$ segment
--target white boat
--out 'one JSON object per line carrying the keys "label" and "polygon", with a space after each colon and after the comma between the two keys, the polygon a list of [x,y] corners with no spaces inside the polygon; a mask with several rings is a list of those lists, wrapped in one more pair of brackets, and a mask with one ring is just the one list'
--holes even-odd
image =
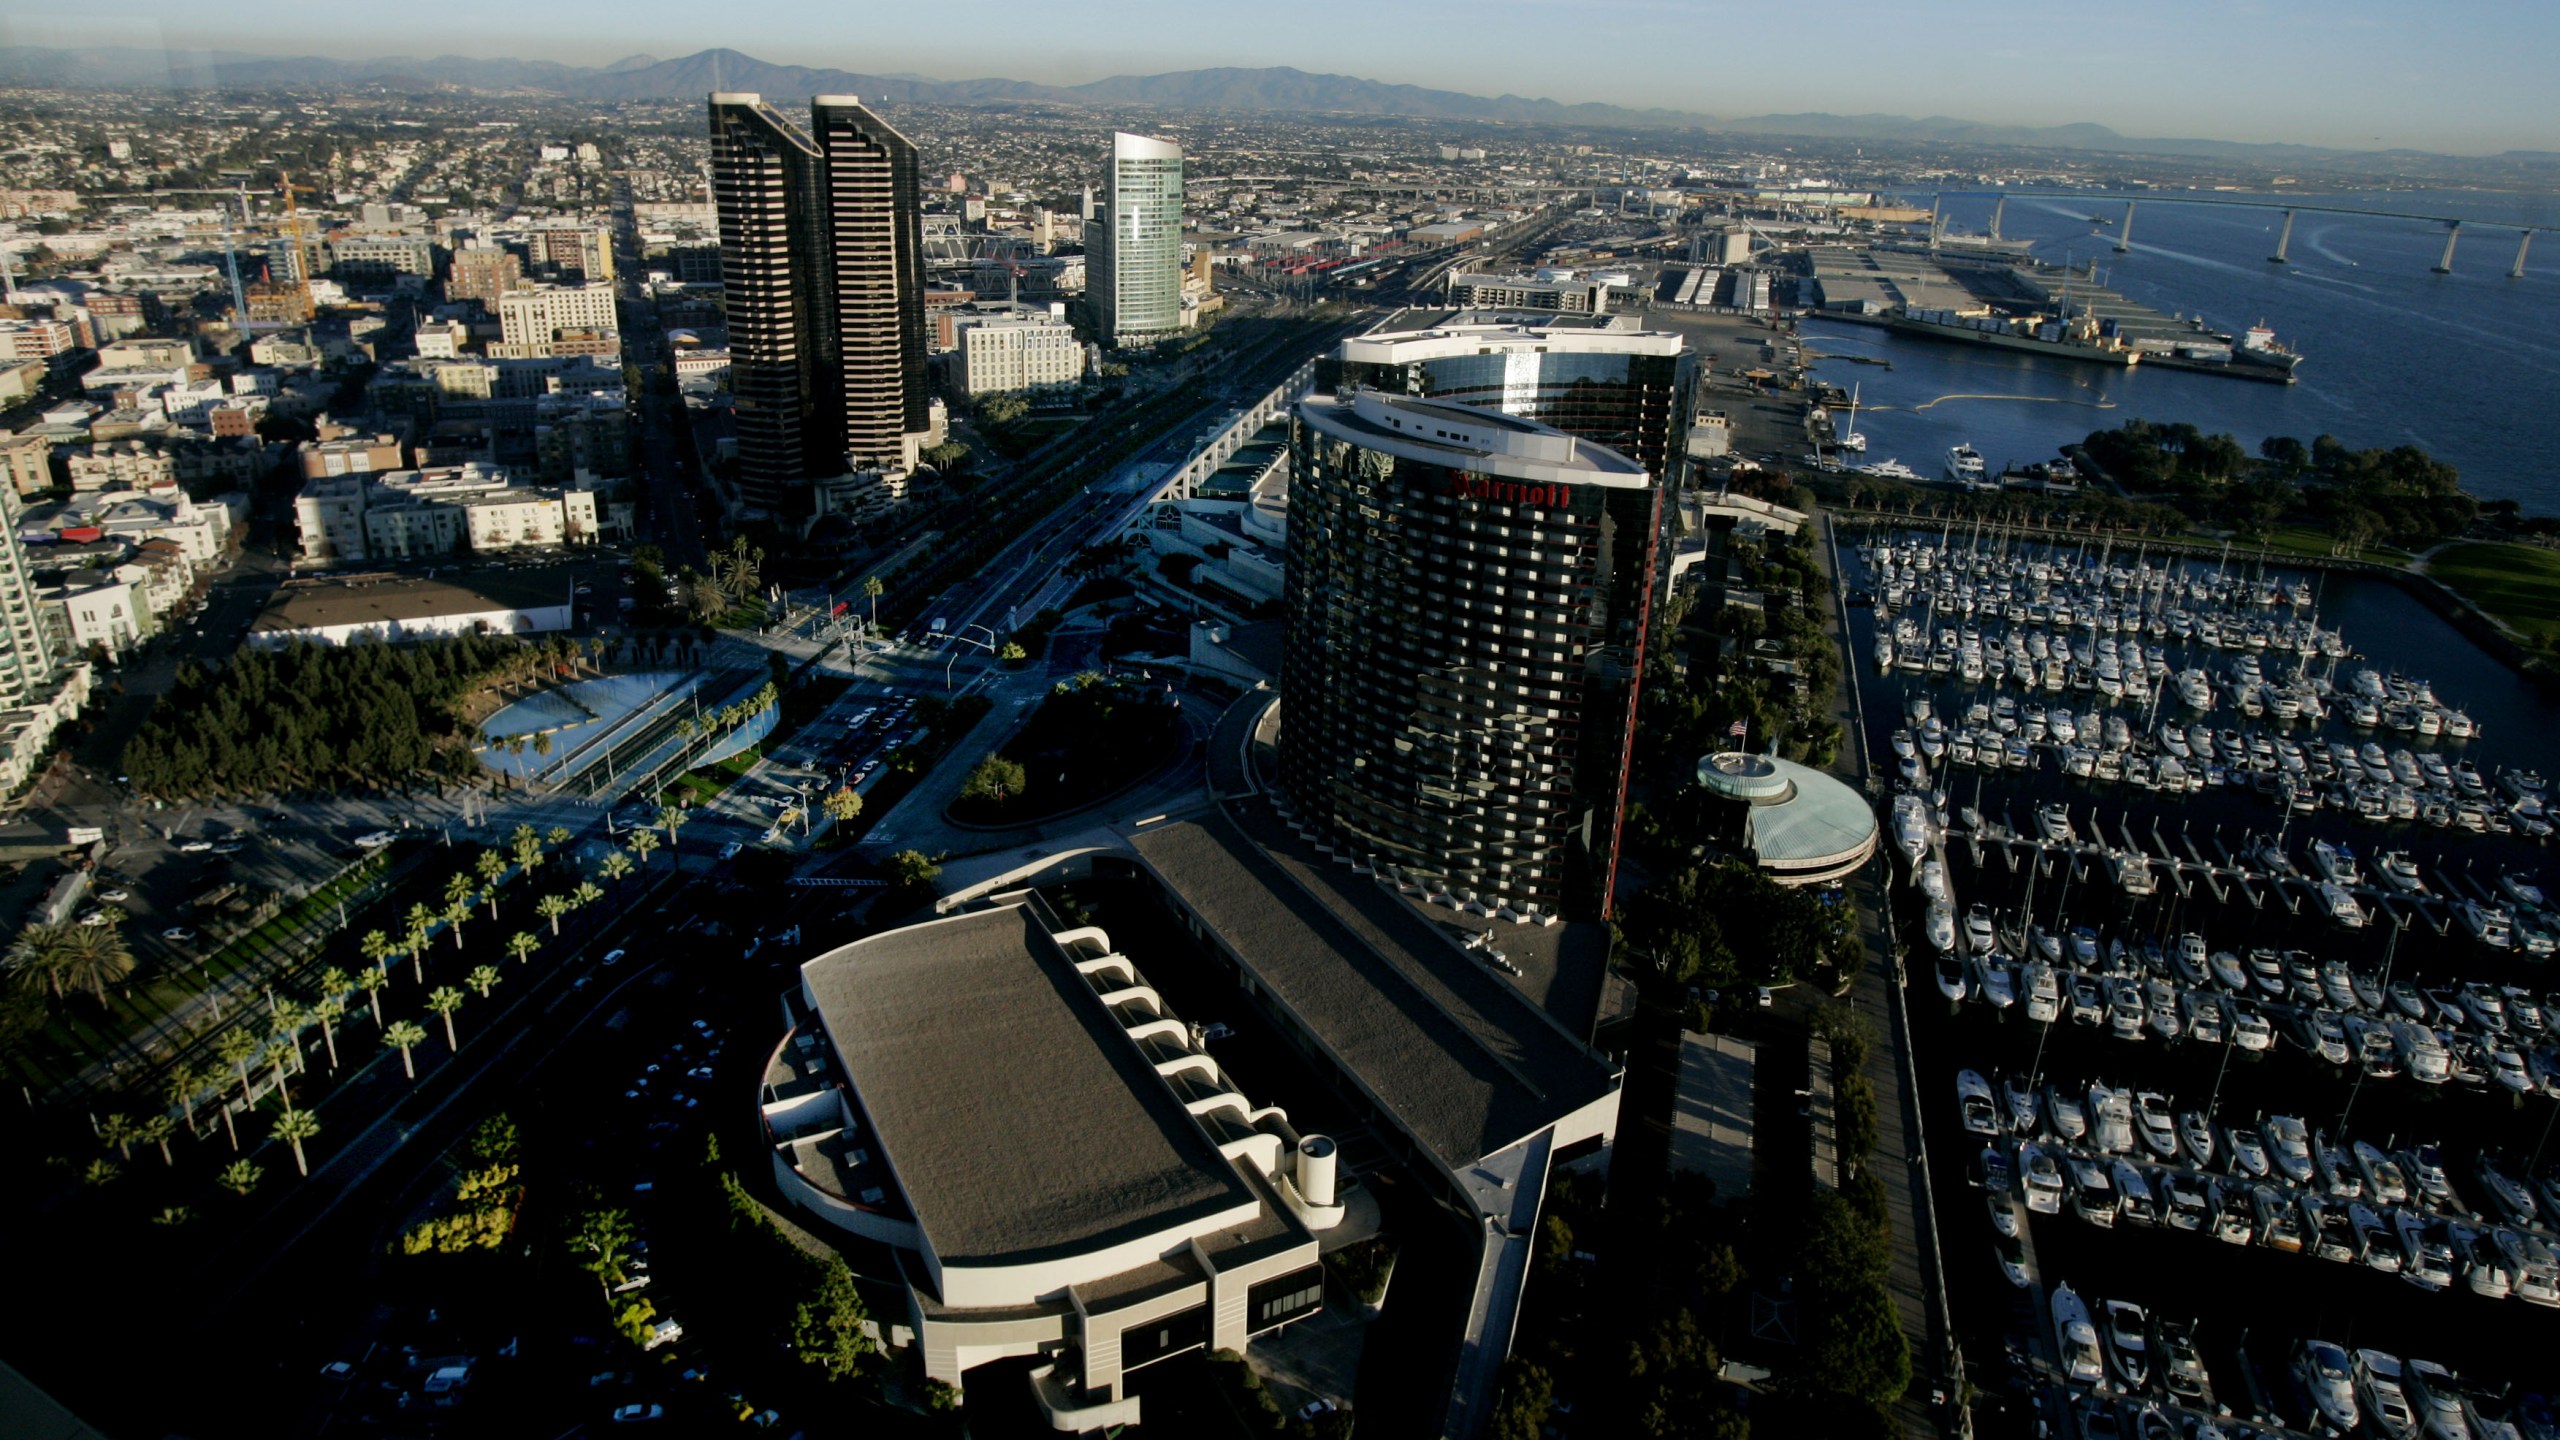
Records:
{"label": "white boat", "polygon": [[2048,803],[2038,806],[2036,817],[2040,832],[2046,840],[2059,844],[2076,844],[2078,838],[2066,807],[2058,803]]}
{"label": "white boat", "polygon": [[2540,909],[2546,906],[2545,892],[2527,877],[2510,869],[2500,872],[2497,889],[2510,901],[2530,909]]}
{"label": "white boat", "polygon": [[1988,484],[1986,467],[1982,458],[1969,444],[1959,443],[1947,452],[1944,469],[1946,478],[1968,489],[1985,488]]}
{"label": "white boat", "polygon": [[2281,1115],[2267,1117],[2263,1128],[2267,1140],[2270,1162],[2293,1183],[2299,1185],[2310,1182],[2315,1168],[2307,1128],[2299,1118]]}
{"label": "white boat", "polygon": [[1954,908],[1954,896],[1944,863],[1934,854],[1922,860],[1917,877],[1918,888],[1934,907]]}
{"label": "white boat", "polygon": [[2129,895],[2144,896],[2157,892],[2157,882],[2148,857],[2141,852],[2129,850],[2121,852],[2115,857],[2116,877],[2120,887]]}
{"label": "white boat", "polygon": [[2166,1097],[2156,1091],[2143,1091],[2134,1097],[2133,1108],[2138,1136],[2143,1145],[2163,1162],[2176,1159],[2180,1143],[2175,1120]]}
{"label": "white boat", "polygon": [[1893,835],[1895,843],[1915,872],[1927,852],[1932,839],[1932,825],[1926,803],[1919,795],[1906,792],[1895,797],[1892,806]]}
{"label": "white boat", "polygon": [[1994,1009],[2005,1010],[2015,1003],[2015,989],[2010,965],[1995,952],[1978,954],[1974,962],[1979,998]]}
{"label": "white boat", "polygon": [[2209,1167],[2213,1162],[2216,1148],[2212,1126],[2199,1111],[2187,1111],[2179,1115],[2177,1125],[2180,1142],[2197,1167]]}
{"label": "white boat", "polygon": [[2136,1144],[2132,1101],[2127,1091],[2094,1083],[2089,1090],[2089,1111],[2092,1144],[2098,1149],[2112,1153],[2130,1153]]}
{"label": "white boat", "polygon": [[2053,1156],[2034,1144],[2024,1144],[2019,1149],[2019,1167],[2027,1208],[2034,1213],[2052,1215],[2060,1212],[2064,1195],[2064,1184],[2060,1167]]}
{"label": "white boat", "polygon": [[2085,1302],[2065,1284],[2055,1288],[2051,1301],[2058,1357],[2066,1379],[2070,1384],[2094,1387],[2104,1380],[2106,1372],[2097,1332]]}
{"label": "white boat", "polygon": [[1979,956],[1995,955],[1999,949],[1993,917],[1987,907],[1977,904],[1968,909],[1965,916],[1966,945],[1970,953]]}
{"label": "white boat", "polygon": [[2324,880],[2351,887],[2362,883],[2361,870],[2350,848],[2332,844],[2324,839],[2314,839],[2310,846],[2310,857],[2314,871]]}
{"label": "white boat", "polygon": [[2001,1134],[2000,1113],[1995,1093],[1987,1080],[1978,1071],[1966,1069],[1959,1072],[1955,1082],[1961,1123],[1968,1132],[1989,1136]]}
{"label": "white boat", "polygon": [[1941,953],[1954,954],[1957,943],[1957,930],[1955,916],[1951,907],[1932,903],[1924,916],[1924,932],[1930,945]]}
{"label": "white boat", "polygon": [[2465,929],[2482,944],[2497,949],[2511,948],[2513,941],[2512,920],[2502,907],[2481,904],[2468,899],[2456,901],[2455,910]]}
{"label": "white boat", "polygon": [[2028,961],[2023,970],[2023,981],[2026,994],[2026,1012],[2029,1020],[2038,1023],[2051,1023],[2060,1017],[2061,995],[2058,978],[2052,966],[2040,959]]}
{"label": "white boat", "polygon": [[2320,888],[2321,899],[2332,920],[2346,928],[2359,929],[2365,925],[2367,917],[2359,902],[2345,887],[2332,881],[2323,883]]}
{"label": "white boat", "polygon": [[2412,895],[2426,895],[2428,888],[2413,858],[2404,850],[2383,851],[2377,858],[2376,865],[2382,880],[2393,888]]}

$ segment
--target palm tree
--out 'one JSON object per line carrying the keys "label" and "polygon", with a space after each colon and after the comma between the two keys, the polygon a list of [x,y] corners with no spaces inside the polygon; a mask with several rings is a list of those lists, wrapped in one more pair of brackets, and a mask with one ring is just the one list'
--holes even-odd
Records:
{"label": "palm tree", "polygon": [[192,1106],[195,1096],[204,1088],[208,1078],[204,1072],[182,1060],[172,1064],[162,1077],[162,1094],[167,1101],[180,1107],[185,1125],[191,1132],[194,1128]]}
{"label": "palm tree", "polygon": [[152,1217],[152,1224],[166,1228],[176,1228],[191,1223],[196,1215],[189,1206],[170,1206],[164,1208]]}
{"label": "palm tree", "polygon": [[413,905],[404,917],[406,928],[406,951],[413,964],[413,977],[423,986],[423,956],[435,917],[422,902]]}
{"label": "palm tree", "polygon": [[528,961],[531,954],[540,948],[541,942],[537,937],[527,932],[518,932],[507,941],[505,947],[510,955],[521,963]]}
{"label": "palm tree", "polygon": [[249,1160],[241,1159],[233,1162],[217,1174],[217,1183],[239,1195],[245,1197],[256,1187],[262,1177],[262,1168]]}
{"label": "palm tree", "polygon": [[465,921],[474,915],[473,899],[467,895],[449,902],[442,912],[441,917],[447,926],[457,950],[463,949],[462,927]]}
{"label": "palm tree", "polygon": [[666,831],[666,842],[672,853],[677,844],[680,830],[689,818],[683,808],[675,805],[662,806],[657,818],[657,824]]}
{"label": "palm tree", "polygon": [[640,830],[632,833],[627,842],[630,849],[639,856],[639,863],[644,864],[660,843],[656,833],[650,830]]}
{"label": "palm tree", "polygon": [[148,1118],[137,1127],[135,1137],[140,1142],[155,1145],[161,1153],[165,1166],[174,1168],[174,1158],[169,1145],[178,1127],[177,1121],[162,1113]]}
{"label": "palm tree", "polygon": [[510,845],[516,864],[528,874],[539,867],[542,861],[541,837],[530,824],[520,822],[511,833]]}
{"label": "palm tree", "polygon": [[62,993],[61,972],[59,964],[68,927],[63,925],[31,925],[24,928],[10,946],[9,959],[21,985],[31,989],[40,983],[49,988],[54,998],[59,999]]}
{"label": "palm tree", "polygon": [[89,988],[103,1006],[105,985],[124,981],[135,969],[135,960],[120,933],[108,925],[73,925],[58,943],[58,958],[54,961],[61,984]]}
{"label": "palm tree", "polygon": [[568,843],[573,837],[573,833],[565,827],[555,825],[544,836],[549,847],[556,849]]}
{"label": "palm tree", "polygon": [[277,1117],[271,1126],[270,1137],[290,1144],[295,1157],[298,1171],[306,1179],[309,1173],[303,1145],[304,1141],[316,1137],[320,1129],[317,1118],[308,1112],[288,1110]]}
{"label": "palm tree", "polygon": [[635,867],[629,855],[620,848],[607,853],[599,863],[598,872],[608,882],[618,882],[631,874]]}
{"label": "palm tree", "polygon": [[345,969],[333,965],[325,968],[314,980],[315,994],[322,998],[336,997],[343,999],[355,986],[353,979]]}
{"label": "palm tree", "polygon": [[448,903],[463,900],[472,895],[476,887],[469,873],[458,871],[447,877],[443,890],[444,896]]}
{"label": "palm tree", "polygon": [[82,1182],[93,1188],[101,1188],[115,1180],[121,1174],[121,1168],[114,1162],[99,1158],[91,1161],[81,1175]]}
{"label": "palm tree", "polygon": [[288,1110],[293,1108],[285,1086],[284,1059],[290,1055],[299,1064],[300,1057],[298,1038],[301,1029],[309,1023],[309,1015],[301,1006],[289,1000],[278,1000],[272,1010],[270,1028],[271,1043],[268,1048],[268,1059],[275,1068],[279,1094]]}
{"label": "palm tree", "polygon": [[236,1068],[242,1085],[244,1102],[248,1100],[251,1087],[247,1065],[248,1060],[257,1054],[261,1047],[260,1042],[243,1028],[235,1028],[225,1031],[216,1041],[215,1052],[220,1059]]}
{"label": "palm tree", "polygon": [[886,591],[886,583],[876,575],[865,577],[861,584],[861,590],[869,602],[871,630],[876,639],[878,631],[877,612],[877,601]]}
{"label": "palm tree", "polygon": [[573,903],[566,895],[554,893],[542,896],[535,904],[536,914],[549,922],[552,935],[556,938],[559,932],[559,919],[573,907]]}
{"label": "palm tree", "polygon": [[496,890],[508,864],[505,856],[493,849],[484,849],[475,860],[474,865],[483,882],[483,899],[489,904],[493,923],[496,919]]}
{"label": "palm tree", "polygon": [[427,1008],[442,1019],[448,1038],[449,1051],[458,1051],[458,1040],[455,1034],[452,1014],[465,1002],[461,992],[452,986],[441,986],[430,992],[425,1001]]}
{"label": "palm tree", "polygon": [[368,932],[361,939],[359,949],[364,959],[377,968],[384,967],[396,948],[384,930],[375,929]]}
{"label": "palm tree", "polygon": [[356,982],[365,992],[373,1018],[378,1028],[382,1025],[379,994],[389,981],[390,976],[386,967],[377,963],[360,972]]}
{"label": "palm tree", "polygon": [[383,1032],[384,1041],[399,1050],[402,1056],[405,1073],[413,1082],[416,1078],[412,1054],[413,1048],[427,1038],[427,1032],[415,1022],[404,1020],[391,1023]]}
{"label": "palm tree", "polygon": [[330,1069],[333,1075],[339,1064],[334,1046],[334,1024],[345,1017],[346,1005],[342,997],[343,991],[336,991],[323,995],[312,1007],[311,1014],[323,1029],[325,1045],[329,1060]]}
{"label": "palm tree", "polygon": [[105,1143],[117,1148],[123,1159],[129,1161],[131,1145],[139,1136],[139,1127],[130,1117],[120,1112],[107,1114],[98,1125],[98,1135]]}
{"label": "palm tree", "polygon": [[602,890],[591,882],[581,881],[571,893],[571,898],[575,905],[582,908],[601,898],[603,894]]}
{"label": "palm tree", "polygon": [[494,986],[502,981],[502,973],[496,966],[485,963],[475,967],[466,975],[464,983],[477,993],[481,999],[486,999]]}
{"label": "palm tree", "polygon": [[862,813],[863,799],[859,792],[847,787],[829,793],[822,802],[824,811],[830,819],[838,823],[849,823]]}

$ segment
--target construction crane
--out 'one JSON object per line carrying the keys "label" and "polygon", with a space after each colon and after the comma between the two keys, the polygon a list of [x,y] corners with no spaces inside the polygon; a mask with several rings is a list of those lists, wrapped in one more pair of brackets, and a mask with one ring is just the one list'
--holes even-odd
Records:
{"label": "construction crane", "polygon": [[302,295],[304,318],[308,319],[316,310],[310,284],[313,256],[304,243],[302,223],[295,197],[299,193],[320,193],[316,187],[294,185],[289,172],[279,172],[278,189],[284,200],[286,212],[285,230],[288,245],[292,247],[295,278]]}

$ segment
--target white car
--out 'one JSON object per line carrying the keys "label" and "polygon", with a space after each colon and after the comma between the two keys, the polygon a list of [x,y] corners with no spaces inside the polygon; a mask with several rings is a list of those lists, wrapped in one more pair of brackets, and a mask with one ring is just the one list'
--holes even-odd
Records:
{"label": "white car", "polygon": [[388,846],[395,842],[397,838],[396,833],[391,831],[375,831],[356,837],[352,842],[356,847],[366,849],[376,849]]}
{"label": "white car", "polygon": [[174,926],[164,930],[161,935],[164,940],[182,943],[196,939],[196,932],[190,928],[182,926]]}
{"label": "white car", "polygon": [[181,853],[196,854],[212,852],[214,846],[212,841],[198,839],[180,843],[177,848]]}
{"label": "white car", "polygon": [[616,1408],[612,1413],[612,1422],[617,1423],[632,1423],[654,1421],[664,1417],[664,1406],[653,1403],[629,1403]]}
{"label": "white car", "polygon": [[725,844],[719,853],[721,860],[735,859],[743,850],[743,842],[733,840]]}

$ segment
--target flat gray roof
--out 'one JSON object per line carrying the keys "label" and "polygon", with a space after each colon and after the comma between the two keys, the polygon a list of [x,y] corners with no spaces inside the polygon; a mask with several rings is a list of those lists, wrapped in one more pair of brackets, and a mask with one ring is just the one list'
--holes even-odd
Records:
{"label": "flat gray roof", "polygon": [[571,605],[574,580],[572,568],[565,563],[521,568],[495,567],[439,577],[381,574],[289,580],[282,585],[250,629],[252,634],[301,631],[344,625],[378,625],[499,609],[531,610]]}
{"label": "flat gray roof", "polygon": [[1069,958],[1025,904],[1016,904],[891,931],[832,951],[802,966],[804,987],[934,1255],[945,1265],[1022,1263],[1104,1247],[1253,1202],[1255,1196],[1174,1097]]}
{"label": "flat gray roof", "polygon": [[[1457,1173],[1607,1095],[1616,1083],[1614,1071],[1555,1025],[1532,1002],[1448,941],[1432,924],[1363,876],[1340,881],[1320,862],[1266,850],[1224,812],[1147,829],[1133,839],[1143,863],[1252,969],[1261,985],[1416,1140]],[[1258,799],[1228,802],[1281,844],[1287,835]]]}

